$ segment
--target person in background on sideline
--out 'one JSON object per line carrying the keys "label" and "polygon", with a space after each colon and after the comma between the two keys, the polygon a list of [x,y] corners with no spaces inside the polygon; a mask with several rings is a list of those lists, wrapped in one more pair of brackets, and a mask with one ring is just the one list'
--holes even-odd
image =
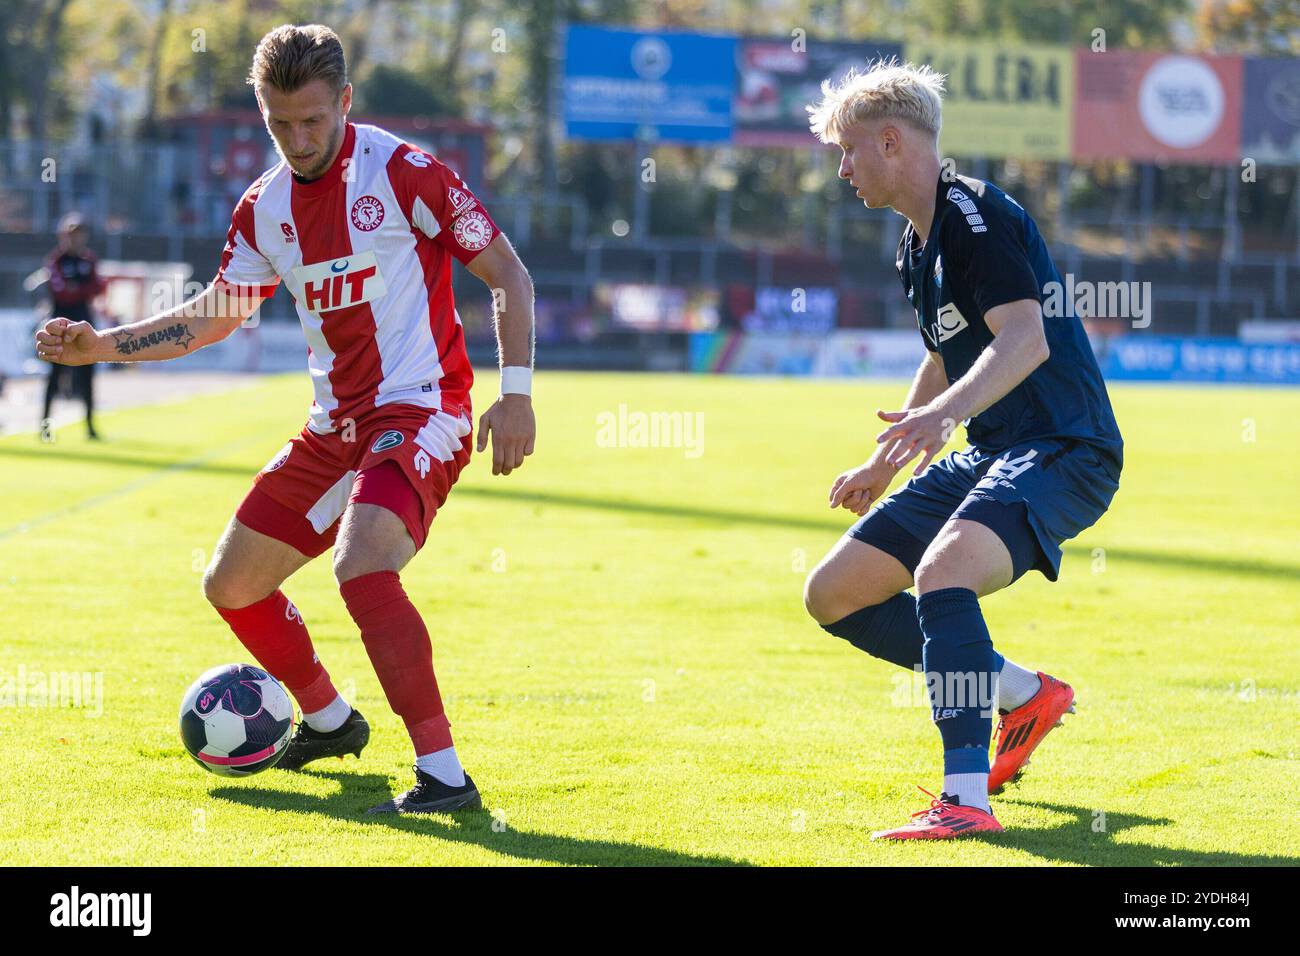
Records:
{"label": "person in background on sideline", "polygon": [[[88,229],[82,217],[74,212],[64,216],[58,226],[58,244],[45,261],[54,316],[66,318],[73,322],[83,321],[94,325],[92,302],[107,286],[98,273],[96,256],[88,249]],[[99,439],[93,421],[94,405],[93,380],[95,364],[69,366],[52,363],[47,381],[40,432],[42,440],[50,440],[51,432],[50,416],[53,400],[66,376],[71,376],[74,392],[85,402],[87,433],[91,440]]]}

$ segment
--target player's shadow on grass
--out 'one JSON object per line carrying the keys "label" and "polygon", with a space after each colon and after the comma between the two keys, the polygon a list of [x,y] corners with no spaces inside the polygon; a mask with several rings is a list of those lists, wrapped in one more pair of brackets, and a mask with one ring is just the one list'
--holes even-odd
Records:
{"label": "player's shadow on grass", "polygon": [[[745,861],[715,855],[699,856],[638,844],[576,838],[518,830],[507,821],[499,824],[487,809],[429,816],[366,813],[367,809],[392,796],[390,779],[387,775],[318,771],[306,771],[303,775],[335,781],[341,789],[327,796],[315,796],[257,786],[223,786],[212,789],[211,796],[251,807],[298,812],[312,812],[355,823],[369,824],[475,846],[525,862],[538,861],[584,866],[639,866],[643,867],[696,866],[751,866]],[[268,783],[274,783],[274,777],[266,777]]]}
{"label": "player's shadow on grass", "polygon": [[[454,494],[461,497],[476,497],[511,501],[528,504],[578,508],[698,521],[709,521],[725,525],[740,524],[813,531],[843,533],[846,520],[806,517],[795,515],[768,514],[647,501],[623,500],[553,492],[478,487],[473,485],[458,486]],[[1232,572],[1246,575],[1292,581],[1300,575],[1300,567],[1247,558],[1175,553],[1128,547],[1106,547],[1106,560],[1169,567],[1212,573]],[[1062,550],[1069,555],[1092,558],[1092,547],[1066,543]]]}
{"label": "player's shadow on grass", "polygon": [[977,837],[988,844],[1023,850],[1055,863],[1068,863],[1089,866],[1119,866],[1142,867],[1171,866],[1220,867],[1233,866],[1295,866],[1300,860],[1298,855],[1275,855],[1192,850],[1132,842],[1117,843],[1114,839],[1116,834],[1137,827],[1163,827],[1175,824],[1172,819],[1128,813],[1106,812],[1103,817],[1098,810],[1037,800],[1010,800],[1010,804],[1052,811],[1072,818],[1049,828],[1018,828],[995,834],[981,834]]}

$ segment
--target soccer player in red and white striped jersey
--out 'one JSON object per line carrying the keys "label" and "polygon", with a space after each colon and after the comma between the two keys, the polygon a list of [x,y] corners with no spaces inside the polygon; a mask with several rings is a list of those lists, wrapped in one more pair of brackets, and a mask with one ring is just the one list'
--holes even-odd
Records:
{"label": "soccer player in red and white striped jersey", "polygon": [[314,397],[307,423],[260,472],[222,537],[204,580],[205,594],[252,655],[296,696],[304,719],[279,766],[297,769],[312,759],[360,752],[370,736],[367,722],[338,692],[315,653],[301,614],[279,589],[284,579],[333,545],[335,576],[391,707],[404,721],[416,754],[416,786],[373,811],[434,812],[482,805],[476,788],[459,763],[434,673],[429,632],[401,585],[399,573],[424,544],[431,522],[470,456],[472,373],[452,295],[451,262],[456,258],[492,289],[502,371],[501,395],[479,421],[478,451],[493,439],[493,474],[510,474],[534,448],[535,422],[530,400],[533,320],[531,279],[512,248],[466,183],[433,156],[376,127],[347,122],[352,99],[342,45],[326,26],[283,26],[265,35],[257,49],[249,79],[282,161],[251,184],[235,208],[216,279],[197,299],[141,322],[96,333],[88,324],[53,318],[37,335],[38,354],[60,364],[171,359],[223,339],[248,319],[282,281],[293,296],[307,342]]}

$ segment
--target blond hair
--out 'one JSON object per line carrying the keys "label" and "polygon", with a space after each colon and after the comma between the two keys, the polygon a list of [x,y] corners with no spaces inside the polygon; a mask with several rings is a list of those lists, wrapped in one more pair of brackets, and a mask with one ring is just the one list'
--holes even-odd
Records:
{"label": "blond hair", "polygon": [[940,129],[945,76],[933,70],[928,65],[914,66],[911,62],[900,65],[892,58],[869,64],[865,71],[853,67],[839,82],[822,81],[822,101],[807,106],[811,130],[822,143],[837,143],[846,129],[870,120],[883,119],[900,120],[934,136],[937,142]]}
{"label": "blond hair", "polygon": [[256,49],[247,82],[257,88],[269,86],[285,93],[291,93],[317,79],[322,80],[338,95],[348,83],[343,47],[337,35],[327,26],[316,24],[301,26],[286,24],[273,29],[262,38]]}

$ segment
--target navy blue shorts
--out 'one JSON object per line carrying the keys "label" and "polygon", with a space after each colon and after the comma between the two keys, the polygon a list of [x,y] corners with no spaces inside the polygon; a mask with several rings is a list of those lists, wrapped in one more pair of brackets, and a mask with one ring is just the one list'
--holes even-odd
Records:
{"label": "navy blue shorts", "polygon": [[934,462],[920,475],[912,478],[849,529],[848,535],[890,553],[914,573],[927,547],[951,518],[975,520],[993,530],[1007,546],[1013,562],[1013,580],[1034,568],[1055,582],[1062,555],[1060,545],[1095,523],[1105,513],[1118,488],[1118,470],[1089,445],[1074,440],[1043,439],[1026,442],[994,455],[971,447]]}

